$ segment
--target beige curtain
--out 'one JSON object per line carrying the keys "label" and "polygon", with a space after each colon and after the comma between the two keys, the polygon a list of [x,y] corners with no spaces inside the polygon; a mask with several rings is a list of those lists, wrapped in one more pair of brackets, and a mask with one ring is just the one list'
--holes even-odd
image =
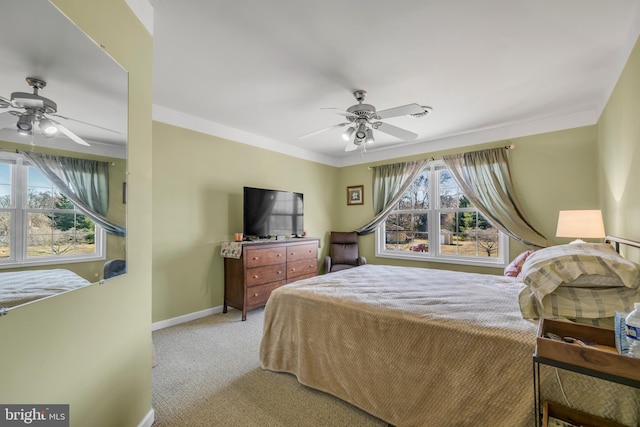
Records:
{"label": "beige curtain", "polygon": [[385,165],[373,167],[373,204],[375,216],[372,220],[355,231],[360,235],[370,234],[375,231],[397,204],[410,185],[424,169],[429,161],[429,159],[417,161]]}
{"label": "beige curtain", "polygon": [[81,159],[42,154],[34,152],[23,152],[24,156],[44,175],[85,215],[105,229],[107,233],[122,236],[126,236],[126,227],[109,220],[106,216],[109,204],[109,163],[85,159]]}
{"label": "beige curtain", "polygon": [[466,196],[485,218],[501,231],[516,240],[528,246],[541,247],[549,246],[548,240],[529,223],[524,212],[519,203],[512,183],[506,147],[444,156],[443,161]]}

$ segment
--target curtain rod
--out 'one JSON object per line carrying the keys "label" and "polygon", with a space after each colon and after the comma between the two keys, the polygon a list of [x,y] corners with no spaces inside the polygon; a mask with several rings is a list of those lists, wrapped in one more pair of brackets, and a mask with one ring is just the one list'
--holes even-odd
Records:
{"label": "curtain rod", "polygon": [[[508,150],[515,149],[515,144],[512,143],[512,144],[502,147],[503,148]],[[431,161],[435,161],[436,159],[435,157],[431,157],[427,159]],[[377,166],[368,166],[367,169],[370,170]],[[499,147],[494,147],[497,148],[501,148]],[[382,165],[377,165],[380,166]]]}

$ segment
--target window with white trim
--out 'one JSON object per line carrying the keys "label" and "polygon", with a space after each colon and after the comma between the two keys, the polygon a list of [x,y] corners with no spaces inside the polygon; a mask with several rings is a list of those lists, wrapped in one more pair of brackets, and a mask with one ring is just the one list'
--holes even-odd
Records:
{"label": "window with white trim", "polygon": [[47,178],[21,156],[2,152],[0,156],[0,268],[33,265],[43,265],[104,259],[105,245],[106,241],[103,230],[75,207],[66,196],[59,192]]}
{"label": "window with white trim", "polygon": [[376,231],[376,256],[383,257],[499,267],[506,265],[508,254],[508,238],[489,223],[470,202],[464,195],[451,174],[441,161],[431,162],[415,180],[400,200],[398,204]]}

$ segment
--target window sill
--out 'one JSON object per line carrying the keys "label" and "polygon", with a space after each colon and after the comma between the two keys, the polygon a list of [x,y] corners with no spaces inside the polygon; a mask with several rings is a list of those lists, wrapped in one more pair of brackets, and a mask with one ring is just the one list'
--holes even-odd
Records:
{"label": "window sill", "polygon": [[375,255],[380,258],[407,260],[421,262],[439,263],[486,267],[499,268],[504,268],[509,264],[498,258],[477,259],[457,257],[446,257],[442,256],[436,257],[431,256],[427,257],[423,255],[418,255],[399,253],[398,254],[382,253],[379,252]]}
{"label": "window sill", "polygon": [[103,256],[89,256],[87,257],[82,257],[62,259],[49,258],[45,259],[32,260],[21,262],[13,262],[9,261],[5,262],[0,261],[0,270],[27,267],[44,267],[65,264],[69,264],[85,262],[100,261],[107,259]]}

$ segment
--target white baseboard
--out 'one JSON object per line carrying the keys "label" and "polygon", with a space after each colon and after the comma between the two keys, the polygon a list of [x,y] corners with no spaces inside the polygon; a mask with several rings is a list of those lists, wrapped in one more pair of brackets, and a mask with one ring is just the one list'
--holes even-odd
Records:
{"label": "white baseboard", "polygon": [[143,419],[138,425],[138,427],[151,427],[153,424],[155,420],[155,412],[153,408],[151,408],[147,414]]}
{"label": "white baseboard", "polygon": [[194,320],[214,314],[223,312],[223,305],[191,313],[173,318],[160,321],[152,323],[152,331],[154,331],[177,325],[183,323]]}

